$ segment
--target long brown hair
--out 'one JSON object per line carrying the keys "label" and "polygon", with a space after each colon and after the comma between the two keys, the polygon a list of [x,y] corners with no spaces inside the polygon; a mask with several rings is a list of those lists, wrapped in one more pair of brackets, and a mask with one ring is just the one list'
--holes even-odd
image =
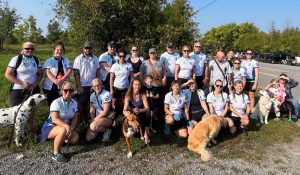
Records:
{"label": "long brown hair", "polygon": [[[138,81],[140,84],[141,86],[142,84],[141,80],[137,78],[133,78],[131,81],[127,91],[125,97],[132,97],[133,93],[133,85],[134,81]],[[141,92],[140,90],[139,93]]]}

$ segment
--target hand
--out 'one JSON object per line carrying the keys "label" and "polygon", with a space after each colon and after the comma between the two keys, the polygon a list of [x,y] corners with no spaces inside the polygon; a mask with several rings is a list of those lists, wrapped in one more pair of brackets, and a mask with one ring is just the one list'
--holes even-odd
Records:
{"label": "hand", "polygon": [[138,108],[134,108],[133,111],[135,114],[139,114],[140,113],[140,109]]}
{"label": "hand", "polygon": [[62,79],[57,79],[55,84],[58,86],[59,86],[65,81]]}
{"label": "hand", "polygon": [[22,82],[21,86],[26,89],[27,88],[29,88],[30,84],[27,82]]}
{"label": "hand", "polygon": [[28,90],[29,89],[31,91],[32,91],[39,85],[36,83],[32,83],[34,84],[29,84]]}
{"label": "hand", "polygon": [[252,87],[252,90],[256,90],[257,88],[257,84],[254,83]]}
{"label": "hand", "polygon": [[151,91],[149,94],[149,97],[153,97],[153,95]]}
{"label": "hand", "polygon": [[204,84],[208,84],[209,83],[209,79],[207,78],[203,78],[205,79],[201,82]]}
{"label": "hand", "polygon": [[67,125],[66,129],[67,133],[66,134],[67,138],[70,138],[72,134],[72,127],[71,129],[70,125]]}

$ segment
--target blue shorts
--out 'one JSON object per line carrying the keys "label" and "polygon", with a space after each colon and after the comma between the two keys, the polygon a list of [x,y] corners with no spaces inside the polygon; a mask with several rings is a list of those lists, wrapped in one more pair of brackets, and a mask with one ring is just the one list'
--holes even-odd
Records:
{"label": "blue shorts", "polygon": [[40,143],[44,143],[48,138],[48,136],[51,131],[55,126],[53,125],[48,126],[50,125],[44,125],[42,126],[41,135],[41,139]]}

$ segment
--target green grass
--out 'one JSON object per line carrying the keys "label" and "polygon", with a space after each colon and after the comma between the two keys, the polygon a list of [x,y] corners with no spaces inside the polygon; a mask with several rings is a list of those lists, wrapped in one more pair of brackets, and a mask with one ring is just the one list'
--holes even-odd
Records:
{"label": "green grass", "polygon": [[[271,120],[269,125],[264,125],[260,128],[256,127],[255,122],[251,121],[251,124],[249,128],[249,137],[244,137],[241,135],[232,135],[220,136],[218,144],[213,146],[211,149],[215,157],[227,159],[241,158],[242,159],[249,162],[258,162],[265,157],[263,157],[267,147],[277,143],[284,143],[292,141],[294,137],[299,136],[300,128],[293,124],[288,123],[285,118],[284,122],[276,122]],[[52,149],[52,143],[48,142],[45,144],[37,144],[39,140],[40,129],[42,124],[48,116],[48,108],[45,102],[39,107],[35,116],[35,123],[34,127],[37,132],[37,137],[25,137],[22,148],[17,148],[13,142],[11,149],[7,145],[11,132],[11,128],[0,127],[0,158],[12,152],[20,152],[30,148],[37,152],[46,148]],[[154,122],[158,127],[158,133],[154,134],[151,139],[151,147],[145,147],[142,141],[139,138],[133,139],[133,148],[138,148],[138,152],[149,152],[153,154],[167,150],[173,150],[175,157],[177,153],[187,153],[188,156],[199,157],[198,155],[188,151],[186,139],[180,139],[174,135],[170,141],[165,143],[162,133],[163,125],[163,119]],[[19,53],[20,53],[20,46],[9,46],[8,50],[4,53],[0,53],[0,58],[1,62],[0,69],[2,76],[0,76],[0,108],[8,107],[9,103],[9,82],[4,78],[4,73],[11,58]],[[113,134],[111,143],[109,143],[116,151],[124,149],[126,147],[124,139],[121,133],[121,125],[122,119],[118,119],[118,125]],[[52,55],[52,46],[48,45],[36,47],[35,55],[43,62]],[[81,140],[78,147],[84,147],[85,151],[92,150],[99,148],[99,144],[90,144],[85,142],[84,139],[86,127],[81,124],[77,130],[80,132]],[[79,52],[74,50],[73,52],[69,52],[64,56],[70,58],[71,63]],[[136,154],[134,159],[142,159],[145,154]],[[168,172],[176,174],[173,169]]]}

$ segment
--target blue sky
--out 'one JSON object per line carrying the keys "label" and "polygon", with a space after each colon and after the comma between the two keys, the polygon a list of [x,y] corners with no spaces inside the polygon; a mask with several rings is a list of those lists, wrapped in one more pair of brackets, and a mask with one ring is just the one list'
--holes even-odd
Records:
{"label": "blue sky", "polygon": [[[194,20],[199,23],[198,27],[202,35],[214,27],[234,22],[238,24],[246,22],[254,23],[261,31],[268,31],[272,22],[275,22],[277,28],[282,29],[288,26],[299,27],[300,29],[300,0],[225,0],[190,0],[191,6],[196,10],[200,10]],[[56,0],[9,0],[10,7],[16,8],[18,14],[24,19],[28,18],[29,15],[33,15],[37,20],[37,26],[43,29],[45,35],[47,31],[47,25],[51,19],[55,16],[51,6],[55,4]],[[213,3],[205,8],[202,8],[211,3],[212,1]]]}

